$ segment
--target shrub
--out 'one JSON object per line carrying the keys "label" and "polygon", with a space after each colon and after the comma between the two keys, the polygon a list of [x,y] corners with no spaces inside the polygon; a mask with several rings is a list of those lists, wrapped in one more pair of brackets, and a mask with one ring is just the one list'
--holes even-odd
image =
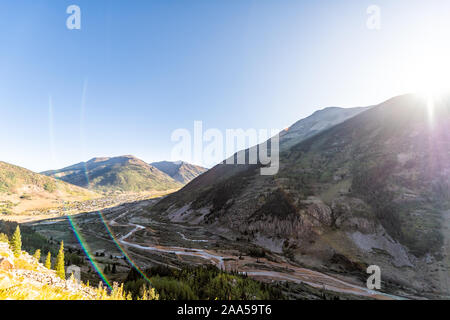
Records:
{"label": "shrub", "polygon": [[53,182],[48,182],[44,184],[44,190],[49,191],[47,192],[53,193],[56,189],[56,184]]}

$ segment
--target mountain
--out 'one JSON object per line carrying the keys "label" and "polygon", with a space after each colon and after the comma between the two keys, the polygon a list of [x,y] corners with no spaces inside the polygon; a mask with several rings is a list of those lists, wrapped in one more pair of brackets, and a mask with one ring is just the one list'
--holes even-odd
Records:
{"label": "mountain", "polygon": [[350,118],[366,110],[370,109],[370,107],[342,108],[338,107],[329,107],[317,111],[307,118],[299,120],[287,129],[280,133],[280,146],[282,151],[324,130],[328,129],[337,124],[341,123]]}
{"label": "mountain", "polygon": [[[313,113],[308,117],[298,121],[288,128],[280,132],[280,150],[285,150],[294,145],[316,134],[348,119],[366,110],[370,109],[370,107],[344,108],[334,107],[328,107]],[[181,205],[184,201],[193,200],[203,188],[215,183],[229,179],[242,173],[254,166],[250,165],[228,165],[224,162],[217,165],[192,181],[184,187],[182,191],[175,194],[162,202],[160,206],[164,208],[164,203],[169,203],[174,199]],[[254,146],[246,150],[247,153],[258,146]]]}
{"label": "mountain", "polygon": [[180,183],[186,184],[191,181],[195,178],[208,170],[206,168],[181,161],[172,162],[166,161],[159,162],[154,162],[150,164],[155,167],[161,171],[165,173],[177,181],[182,182]]}
{"label": "mountain", "polygon": [[369,265],[380,266],[384,286],[432,297],[450,296],[450,141],[450,101],[447,97],[436,100],[433,108],[426,100],[414,95],[396,97],[362,112],[336,125],[323,130],[304,140],[291,145],[280,154],[280,170],[276,176],[260,176],[259,166],[218,165],[190,183],[180,191],[161,200],[154,209],[173,221],[201,224],[217,232],[255,243],[273,251],[281,253],[294,262],[326,271],[366,279],[365,269]]}
{"label": "mountain", "polygon": [[0,162],[0,213],[6,214],[21,213],[58,206],[58,202],[67,200],[74,201],[80,201],[99,197],[93,192],[44,175],[38,174],[26,169],[10,164],[4,162]]}
{"label": "mountain", "polygon": [[51,176],[75,185],[102,192],[116,192],[114,191],[124,192],[162,191],[180,188],[182,184],[156,168],[133,156],[128,156],[94,158],[86,162],[82,162],[62,169],[43,172],[44,175]]}

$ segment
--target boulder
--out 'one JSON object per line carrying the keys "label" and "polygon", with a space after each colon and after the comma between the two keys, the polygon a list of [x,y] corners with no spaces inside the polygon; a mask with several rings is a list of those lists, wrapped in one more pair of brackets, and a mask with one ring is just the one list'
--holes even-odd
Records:
{"label": "boulder", "polygon": [[6,270],[6,271],[10,270],[14,268],[14,264],[9,258],[1,257],[0,258],[0,270]]}

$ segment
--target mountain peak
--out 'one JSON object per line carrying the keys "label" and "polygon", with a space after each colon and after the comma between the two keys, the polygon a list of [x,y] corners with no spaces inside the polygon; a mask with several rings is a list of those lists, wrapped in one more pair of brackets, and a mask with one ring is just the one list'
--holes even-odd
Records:
{"label": "mountain peak", "polygon": [[166,161],[154,162],[150,164],[158,169],[167,174],[176,180],[184,184],[189,182],[198,176],[207,171],[207,169],[203,167],[198,166],[179,160],[174,162]]}
{"label": "mountain peak", "polygon": [[89,163],[103,162],[115,159],[128,159],[141,160],[139,159],[133,155],[120,155],[122,156],[106,157],[95,157],[86,162]]}
{"label": "mountain peak", "polygon": [[341,110],[345,108],[334,106],[328,106],[330,107],[326,107],[321,109],[316,110],[312,115],[319,114],[326,112],[337,110]]}
{"label": "mountain peak", "polygon": [[87,161],[86,163],[93,163],[107,161],[112,158],[108,157],[96,157],[94,158],[93,158]]}
{"label": "mountain peak", "polygon": [[344,108],[331,106],[322,109],[315,112],[309,116],[296,122],[288,128],[280,133],[280,138],[281,149],[285,150],[297,143],[320,132],[340,123],[370,108],[371,107]]}

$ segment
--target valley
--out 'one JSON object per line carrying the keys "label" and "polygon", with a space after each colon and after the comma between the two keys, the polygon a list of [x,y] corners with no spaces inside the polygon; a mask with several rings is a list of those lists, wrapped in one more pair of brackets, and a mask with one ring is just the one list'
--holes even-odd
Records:
{"label": "valley", "polygon": [[176,190],[168,190],[164,191],[155,191],[136,193],[122,193],[114,195],[100,195],[95,198],[82,201],[79,201],[72,199],[66,201],[62,200],[51,202],[49,206],[41,205],[35,202],[33,203],[34,207],[32,211],[27,211],[11,212],[7,214],[0,215],[0,220],[13,221],[20,223],[24,223],[61,217],[61,216],[74,215],[81,213],[96,211],[102,210],[120,205],[124,203],[128,203],[138,201],[159,197],[175,191]]}
{"label": "valley", "polygon": [[[193,265],[211,264],[227,271],[237,272],[265,282],[288,282],[294,284],[304,284],[317,289],[333,292],[338,295],[347,295],[378,299],[402,299],[402,297],[366,289],[364,281],[340,275],[328,275],[318,271],[305,268],[288,260],[280,254],[264,251],[264,255],[259,257],[255,254],[260,248],[245,242],[233,241],[202,227],[178,223],[167,222],[156,214],[152,214],[150,208],[158,199],[151,199],[121,205],[98,212],[85,213],[67,218],[48,219],[29,223],[32,228],[41,234],[56,241],[64,240],[67,247],[76,250],[81,248],[80,244],[73,235],[74,230],[78,233],[78,238],[83,240],[83,246],[88,246],[92,257],[99,260],[101,265],[117,262],[118,268],[124,275],[131,262],[142,270],[161,264],[175,268],[179,268],[186,264]],[[113,257],[129,256],[129,260],[118,260]],[[95,252],[102,252],[105,257],[99,258],[95,257]]]}

